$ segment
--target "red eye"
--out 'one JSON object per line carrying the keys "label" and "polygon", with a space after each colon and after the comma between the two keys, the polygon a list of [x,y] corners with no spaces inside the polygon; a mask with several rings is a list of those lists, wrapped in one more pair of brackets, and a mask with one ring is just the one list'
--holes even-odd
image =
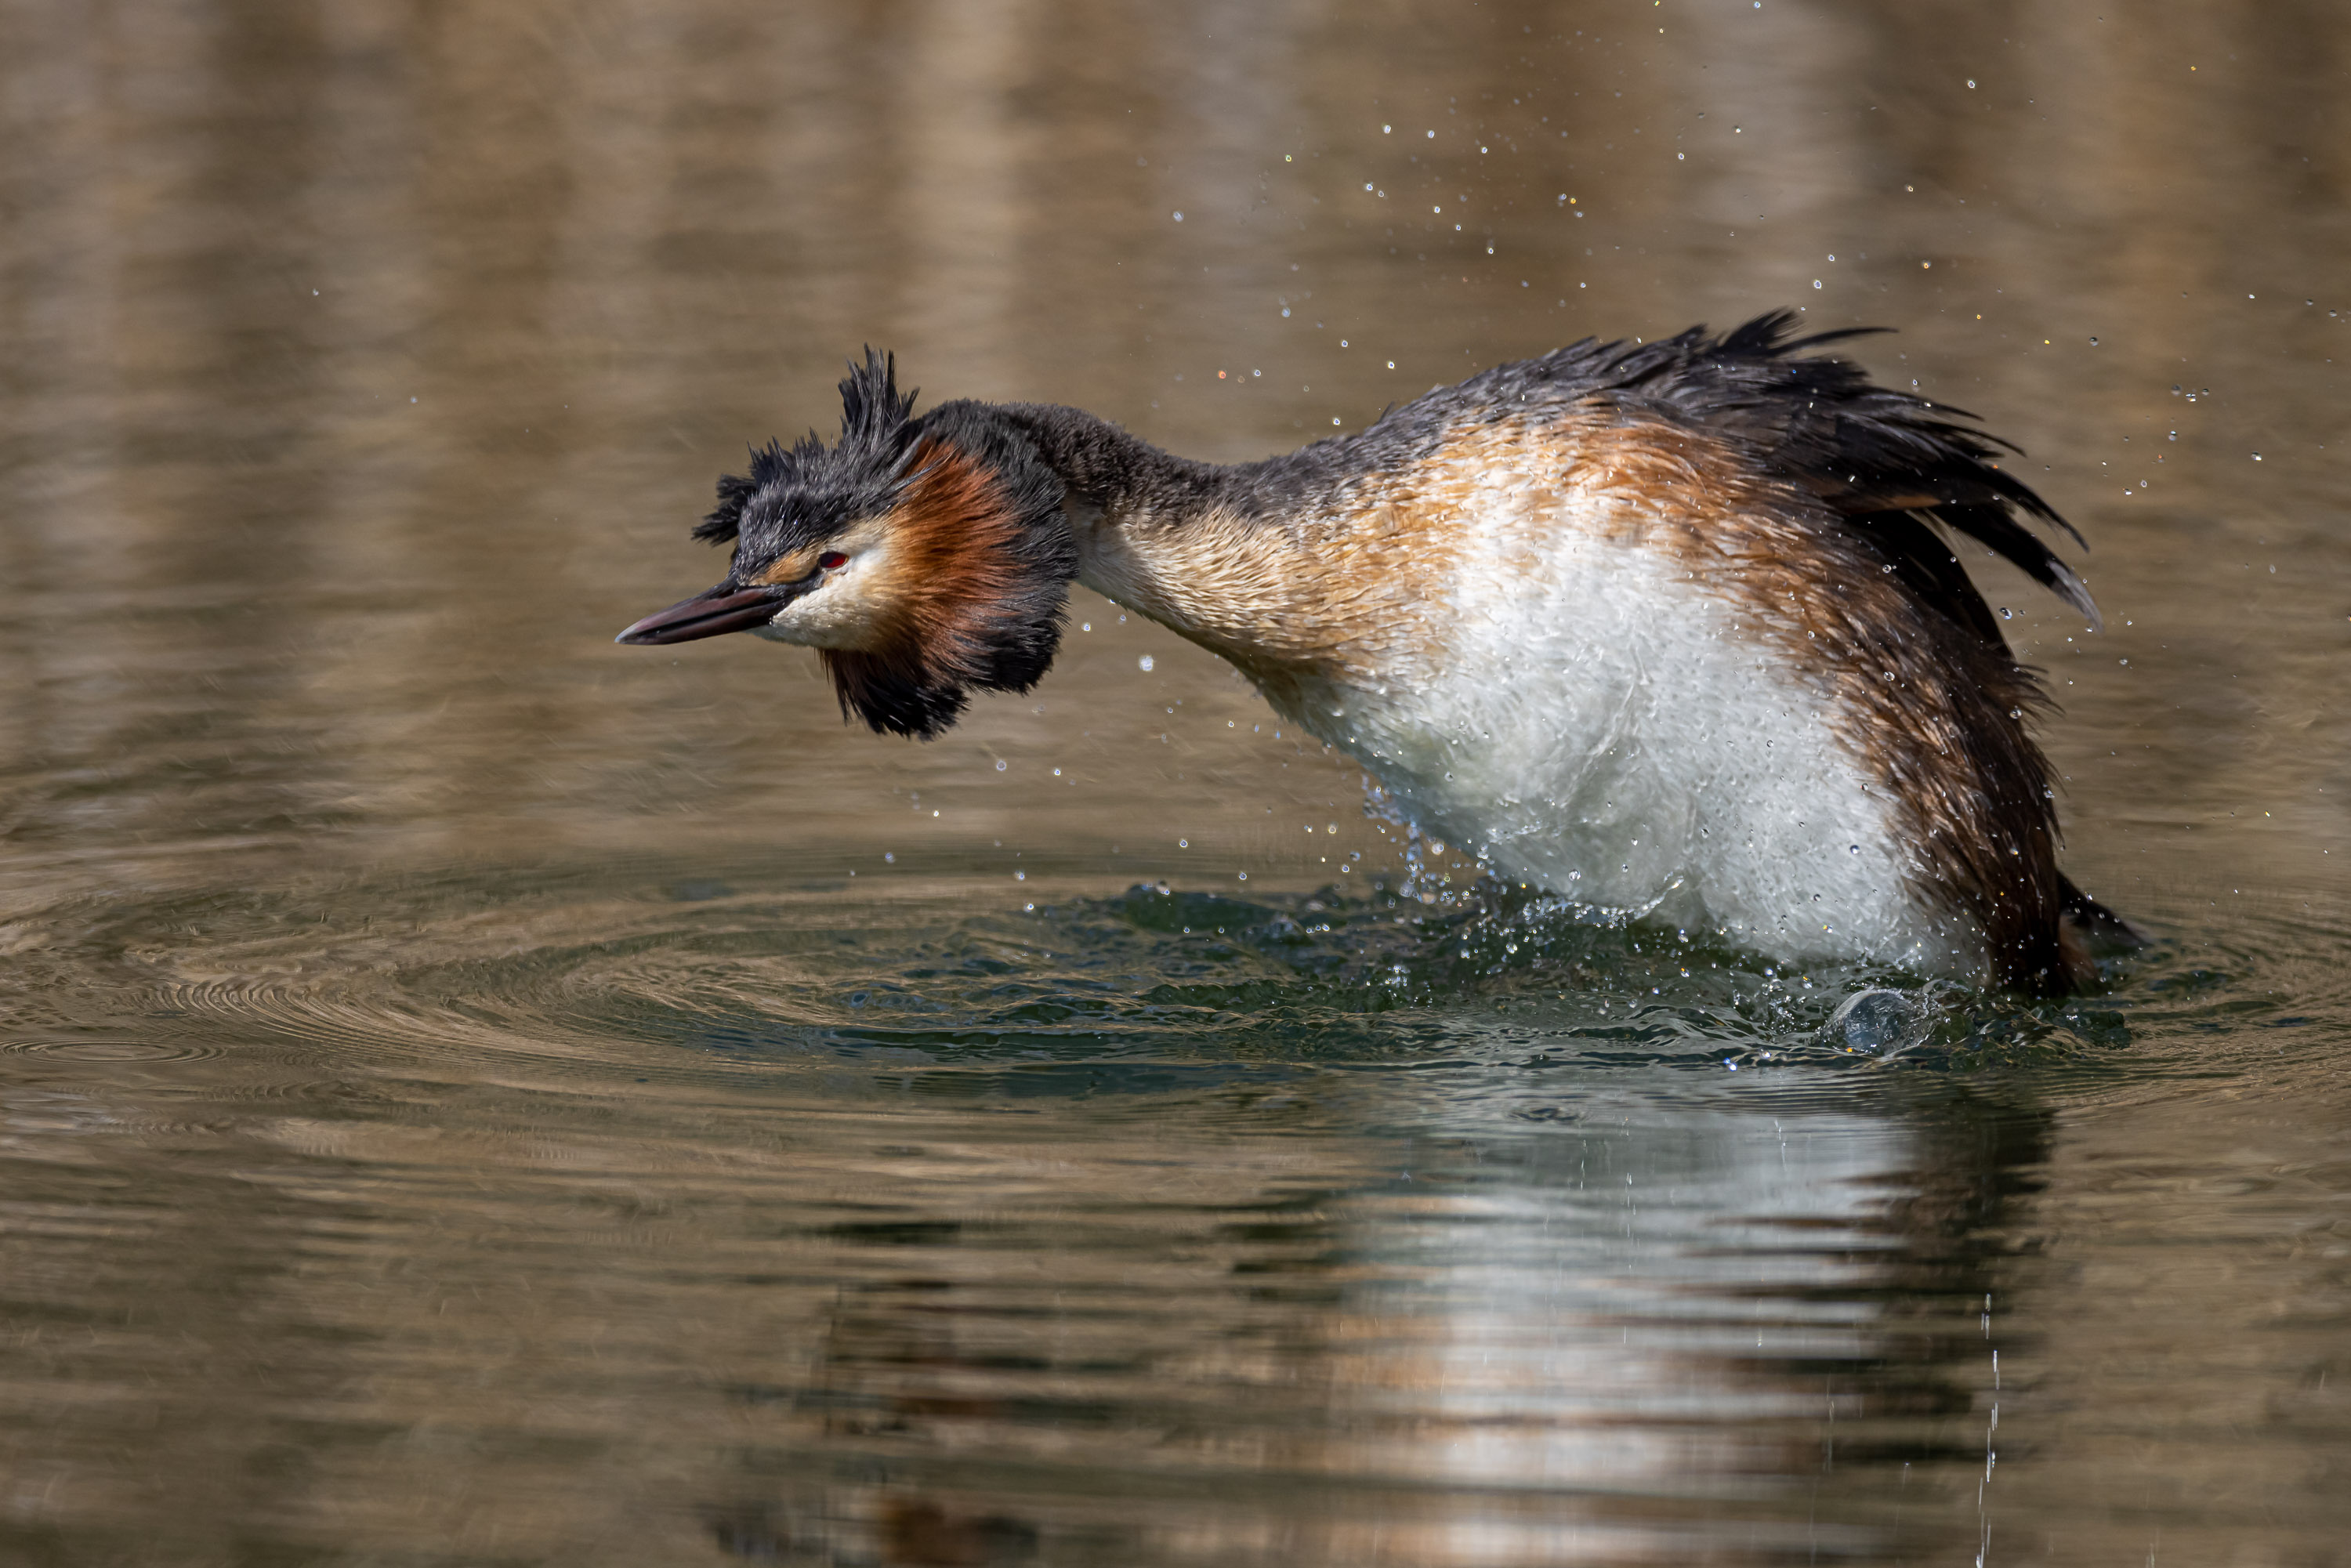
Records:
{"label": "red eye", "polygon": [[827,551],[820,555],[817,565],[822,570],[832,570],[847,564],[848,558],[845,554],[836,551]]}

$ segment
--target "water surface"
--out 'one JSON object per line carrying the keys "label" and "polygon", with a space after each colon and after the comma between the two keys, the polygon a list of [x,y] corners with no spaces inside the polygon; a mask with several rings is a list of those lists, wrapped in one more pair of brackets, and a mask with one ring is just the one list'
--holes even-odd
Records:
{"label": "water surface", "polygon": [[[2349,26],[2327,7],[1876,11],[1835,4],[1426,7],[524,4],[403,9],[349,4],[0,7],[0,1558],[51,1563],[2339,1563],[2350,1531],[2346,716]],[[871,341],[925,393],[1073,402],[1187,455],[1238,460],[1369,422],[1391,400],[1589,334],[1649,337],[1793,302],[1816,324],[1899,327],[1854,350],[1884,380],[1982,413],[2086,536],[2102,636],[1989,562],[1978,577],[2053,688],[2072,873],[2157,936],[2090,997],[2037,1004],[1872,971],[1785,967],[1497,888],[1367,810],[1361,771],[1291,733],[1216,661],[1083,592],[1053,674],[925,747],[847,730],[806,655],[736,638],[653,653],[608,640],[720,570],[684,532],[746,443],[831,423],[841,360]]]}

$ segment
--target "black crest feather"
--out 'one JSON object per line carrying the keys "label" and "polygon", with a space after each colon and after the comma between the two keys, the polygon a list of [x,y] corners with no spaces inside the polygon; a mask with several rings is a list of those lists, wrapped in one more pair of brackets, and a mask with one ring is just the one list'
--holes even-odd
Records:
{"label": "black crest feather", "polygon": [[911,417],[916,392],[899,393],[894,384],[894,356],[877,352],[868,346],[862,365],[852,362],[839,389],[844,403],[841,434],[837,444],[828,447],[813,430],[788,449],[776,440],[750,449],[747,475],[722,475],[716,485],[716,505],[692,531],[695,538],[723,544],[739,537],[746,509],[759,494],[787,483],[835,492],[869,492],[843,497],[852,506],[862,501],[875,510],[885,509],[896,487],[903,485],[918,431]]}

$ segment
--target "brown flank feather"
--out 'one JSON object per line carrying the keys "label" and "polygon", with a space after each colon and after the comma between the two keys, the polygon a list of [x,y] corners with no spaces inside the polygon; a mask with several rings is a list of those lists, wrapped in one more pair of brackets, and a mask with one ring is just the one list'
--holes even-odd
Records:
{"label": "brown flank feather", "polygon": [[1757,473],[1747,455],[1712,435],[1650,420],[1596,414],[1565,421],[1567,438],[1599,472],[1590,479],[1638,503],[1625,511],[1665,526],[1664,543],[1708,589],[1748,612],[1751,633],[1777,649],[1827,694],[1841,718],[1838,739],[1896,800],[1923,891],[1976,921],[2001,982],[2029,991],[2060,994],[2085,983],[2091,967],[2078,938],[2068,946],[2059,919],[2068,891],[2055,863],[2055,818],[2049,766],[2023,723],[2049,704],[2035,677],[1999,646],[1943,614],[1923,613],[1887,560],[1802,487]]}

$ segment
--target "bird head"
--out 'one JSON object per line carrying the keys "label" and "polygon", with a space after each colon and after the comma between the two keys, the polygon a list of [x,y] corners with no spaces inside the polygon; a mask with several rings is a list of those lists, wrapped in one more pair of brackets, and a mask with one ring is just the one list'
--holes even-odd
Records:
{"label": "bird head", "polygon": [[1061,510],[1064,486],[1028,441],[979,403],[949,403],[919,420],[894,385],[894,361],[871,351],[840,385],[845,407],[841,439],[829,447],[812,434],[788,450],[776,442],[752,451],[748,475],[720,477],[716,508],[693,530],[695,538],[735,546],[729,572],[716,587],[632,624],[617,641],[661,646],[738,631],[817,649],[844,710],[878,731],[930,738],[954,723],[974,688],[1025,691],[1046,672],[1055,653],[1077,550]]}

